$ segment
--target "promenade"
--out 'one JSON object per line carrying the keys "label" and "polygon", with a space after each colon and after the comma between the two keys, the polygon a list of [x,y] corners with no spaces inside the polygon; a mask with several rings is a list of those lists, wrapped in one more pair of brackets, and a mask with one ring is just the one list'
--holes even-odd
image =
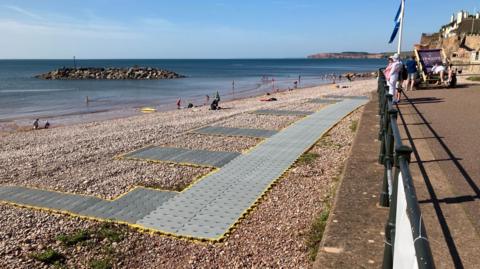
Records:
{"label": "promenade", "polygon": [[477,268],[480,263],[480,257],[477,252],[480,247],[480,164],[479,160],[480,144],[478,140],[480,136],[480,86],[465,86],[454,89],[438,89],[407,92],[407,96],[398,106],[400,112],[398,121],[405,144],[410,145],[414,151],[412,155],[411,169],[428,236],[437,268]]}
{"label": "promenade", "polygon": [[[413,150],[410,168],[413,178],[436,268],[477,268],[480,263],[478,252],[480,245],[480,201],[479,197],[480,175],[479,157],[480,145],[477,140],[480,135],[480,86],[469,85],[453,89],[438,89],[409,92],[398,106],[398,124],[404,145],[410,146]],[[313,268],[379,268],[383,261],[383,233],[389,209],[378,207],[378,196],[380,192],[384,168],[377,163],[379,143],[376,139],[378,131],[377,101],[375,97],[365,108],[349,161],[347,162],[331,216]]]}

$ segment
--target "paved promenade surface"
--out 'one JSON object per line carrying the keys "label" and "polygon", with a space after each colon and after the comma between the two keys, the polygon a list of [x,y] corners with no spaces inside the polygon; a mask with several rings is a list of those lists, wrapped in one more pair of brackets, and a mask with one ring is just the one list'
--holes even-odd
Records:
{"label": "paved promenade surface", "polygon": [[368,101],[364,98],[351,98],[331,105],[295,123],[268,139],[246,154],[237,157],[224,166],[218,171],[206,177],[185,191],[174,194],[167,192],[138,188],[114,201],[107,201],[90,197],[17,187],[0,187],[0,200],[27,206],[48,209],[101,219],[109,219],[168,234],[197,239],[220,240],[232,227],[255,203],[272,184],[310,147],[332,126],[355,109]]}
{"label": "paved promenade surface", "polygon": [[411,168],[434,258],[437,268],[479,268],[480,262],[480,256],[477,252],[480,248],[480,191],[480,87],[475,86],[453,89],[424,90],[411,92],[407,92],[408,100],[402,102],[399,106],[400,111],[399,124],[405,144],[410,144],[414,151]]}

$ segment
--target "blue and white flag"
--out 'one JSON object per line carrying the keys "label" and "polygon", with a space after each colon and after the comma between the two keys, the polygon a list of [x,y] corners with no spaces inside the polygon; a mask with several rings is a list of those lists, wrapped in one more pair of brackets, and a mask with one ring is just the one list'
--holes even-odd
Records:
{"label": "blue and white flag", "polygon": [[394,23],[395,21],[394,29],[390,38],[389,44],[390,43],[392,43],[395,39],[397,34],[400,27],[401,19],[401,12],[403,4],[403,1],[402,1],[395,17]]}

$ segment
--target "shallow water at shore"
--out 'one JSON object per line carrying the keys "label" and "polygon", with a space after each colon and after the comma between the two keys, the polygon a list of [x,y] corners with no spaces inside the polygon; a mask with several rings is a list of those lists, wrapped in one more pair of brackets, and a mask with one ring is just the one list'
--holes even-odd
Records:
{"label": "shallow water at shore", "polygon": [[[0,122],[3,127],[29,124],[35,118],[51,118],[62,119],[59,124],[67,124],[71,122],[81,122],[88,118],[109,118],[122,117],[138,113],[138,108],[146,106],[162,110],[175,109],[175,100],[181,97],[184,105],[190,102],[196,105],[204,105],[206,95],[212,95],[218,90],[223,100],[253,96],[268,92],[278,88],[285,89],[293,86],[293,82],[301,76],[301,88],[326,83],[325,74],[339,74],[347,72],[358,72],[373,71],[384,64],[384,60],[326,60],[304,59],[257,59],[255,60],[81,60],[76,62],[77,67],[127,67],[136,65],[163,68],[188,76],[184,79],[140,81],[129,80],[115,81],[98,81],[94,80],[72,81],[60,80],[48,81],[32,78],[35,75],[59,68],[73,66],[73,60],[0,60]],[[262,81],[262,75],[276,81]],[[90,101],[87,105],[85,101],[87,95]],[[235,88],[231,87],[235,80]]]}

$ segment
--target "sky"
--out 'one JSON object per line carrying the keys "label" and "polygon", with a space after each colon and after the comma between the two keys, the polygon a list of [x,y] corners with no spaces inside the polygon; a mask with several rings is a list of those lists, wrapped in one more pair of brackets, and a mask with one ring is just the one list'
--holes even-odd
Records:
{"label": "sky", "polygon": [[[0,0],[0,59],[69,59],[75,56],[80,59],[143,58],[164,59],[247,58],[302,58],[314,53],[352,51],[383,52],[396,50],[396,45],[387,43],[394,25],[393,20],[401,0],[234,0],[150,0],[41,0]],[[422,32],[437,32],[441,25],[448,23],[452,14],[463,9],[473,13],[475,9],[480,10],[480,2],[476,0],[407,0],[406,8],[404,50],[411,50],[413,44],[418,42]]]}

